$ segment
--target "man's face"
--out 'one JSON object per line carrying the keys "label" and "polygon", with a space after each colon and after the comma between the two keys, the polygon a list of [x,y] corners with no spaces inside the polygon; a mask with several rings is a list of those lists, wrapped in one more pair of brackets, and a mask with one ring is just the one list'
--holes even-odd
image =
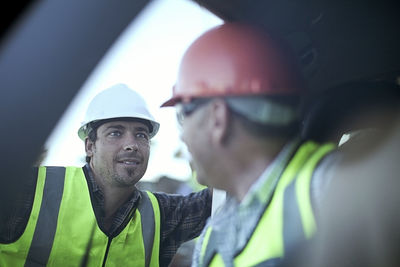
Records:
{"label": "man's face", "polygon": [[147,125],[141,122],[133,121],[112,121],[102,124],[97,130],[97,138],[94,143],[87,139],[86,142],[86,150],[87,156],[91,157],[90,165],[96,178],[101,180],[106,187],[108,185],[116,187],[127,187],[135,185],[143,176],[147,168],[150,150],[150,146],[149,129]]}
{"label": "man's face", "polygon": [[212,186],[211,182],[212,172],[213,166],[217,163],[212,161],[212,151],[207,126],[207,112],[206,107],[200,107],[195,111],[188,116],[185,117],[184,122],[182,122],[181,134],[181,138],[186,145],[191,155],[193,167],[197,174],[197,179],[199,183],[203,185]]}

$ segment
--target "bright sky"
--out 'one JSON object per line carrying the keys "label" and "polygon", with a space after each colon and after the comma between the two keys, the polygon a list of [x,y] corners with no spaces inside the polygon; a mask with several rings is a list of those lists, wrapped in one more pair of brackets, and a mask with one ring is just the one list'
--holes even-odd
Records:
{"label": "bright sky", "polygon": [[153,180],[163,175],[182,180],[190,178],[190,170],[187,160],[174,158],[174,154],[180,149],[186,150],[183,144],[179,139],[179,133],[176,121],[174,108],[158,108],[161,104],[171,96],[177,73],[179,62],[185,50],[195,38],[208,29],[223,22],[220,19],[194,2],[187,0],[157,0],[151,2],[127,29],[99,64],[68,108],[47,141],[46,146],[49,152],[42,165],[69,165],[82,166],[85,154],[84,145],[77,135],[77,131],[84,117],[85,112],[90,101],[97,93],[117,83],[124,83],[141,94],[145,99],[154,116],[161,124],[160,131],[152,140],[151,154],[148,169],[142,180]]}

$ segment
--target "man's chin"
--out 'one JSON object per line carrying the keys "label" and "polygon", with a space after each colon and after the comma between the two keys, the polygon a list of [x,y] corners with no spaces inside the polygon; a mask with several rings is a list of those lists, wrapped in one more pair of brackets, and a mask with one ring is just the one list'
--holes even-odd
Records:
{"label": "man's chin", "polygon": [[118,182],[118,184],[122,187],[128,187],[136,185],[140,180],[143,176],[144,175],[138,175],[136,171],[132,171],[131,173],[128,169],[123,175],[119,175]]}
{"label": "man's chin", "polygon": [[124,178],[125,179],[119,179],[117,184],[118,184],[119,187],[124,188],[130,187],[134,187],[140,179],[131,179],[133,178],[128,179]]}

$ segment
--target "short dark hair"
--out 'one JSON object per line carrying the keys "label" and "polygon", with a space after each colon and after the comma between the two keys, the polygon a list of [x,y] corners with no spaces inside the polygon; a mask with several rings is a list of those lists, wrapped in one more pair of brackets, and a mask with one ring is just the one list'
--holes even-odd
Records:
{"label": "short dark hair", "polygon": [[[88,132],[87,137],[89,140],[90,141],[94,143],[97,139],[97,131],[98,127],[104,123],[106,122],[100,123],[103,121],[95,121],[97,122],[92,122],[88,124],[87,129]],[[91,158],[92,157],[86,156],[85,159],[87,163],[89,163]]]}

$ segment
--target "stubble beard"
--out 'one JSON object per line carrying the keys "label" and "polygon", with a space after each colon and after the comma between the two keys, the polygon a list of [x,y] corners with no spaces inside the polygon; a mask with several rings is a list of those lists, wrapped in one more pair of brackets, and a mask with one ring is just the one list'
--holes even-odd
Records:
{"label": "stubble beard", "polygon": [[112,179],[115,182],[117,186],[122,187],[130,187],[135,185],[140,179],[137,179],[135,176],[136,173],[135,170],[131,169],[128,168],[126,171],[126,175],[119,175],[118,173],[114,173]]}

